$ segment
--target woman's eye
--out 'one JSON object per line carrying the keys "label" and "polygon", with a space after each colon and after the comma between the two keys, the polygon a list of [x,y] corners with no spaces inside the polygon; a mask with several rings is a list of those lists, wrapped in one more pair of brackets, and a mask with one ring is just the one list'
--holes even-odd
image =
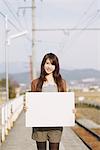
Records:
{"label": "woman's eye", "polygon": [[48,61],[46,64],[50,64]]}

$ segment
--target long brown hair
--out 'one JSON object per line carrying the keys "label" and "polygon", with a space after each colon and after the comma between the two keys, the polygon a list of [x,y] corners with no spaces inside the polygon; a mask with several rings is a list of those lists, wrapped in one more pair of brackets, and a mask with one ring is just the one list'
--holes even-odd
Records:
{"label": "long brown hair", "polygon": [[53,71],[53,75],[55,83],[57,84],[58,92],[64,92],[64,89],[61,75],[59,71],[60,69],[59,65],[59,61],[56,55],[52,53],[49,53],[45,55],[42,61],[41,65],[41,69],[40,76],[38,81],[36,90],[37,92],[41,92],[42,90],[42,86],[44,81],[46,81],[45,75],[46,76],[47,75],[44,68],[45,63],[48,58],[53,66],[54,64],[55,66],[55,70]]}

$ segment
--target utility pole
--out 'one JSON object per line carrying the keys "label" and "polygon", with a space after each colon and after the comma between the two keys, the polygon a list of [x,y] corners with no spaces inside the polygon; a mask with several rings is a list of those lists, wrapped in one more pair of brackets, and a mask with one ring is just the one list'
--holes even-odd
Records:
{"label": "utility pole", "polygon": [[9,100],[9,90],[8,77],[8,55],[7,44],[8,40],[7,42],[8,38],[8,19],[6,15],[5,18],[5,62],[6,76],[6,102],[10,101]]}
{"label": "utility pole", "polygon": [[[31,72],[32,76],[31,75],[31,80],[36,78],[36,66],[35,68],[36,63],[36,59],[35,55],[36,57],[35,53],[36,49],[35,48],[35,41],[34,43],[35,39],[35,31],[34,33],[35,25],[35,7],[36,9],[35,4],[35,0],[32,0],[32,6],[31,7],[27,6],[28,7],[24,6],[26,7],[18,7],[18,12],[17,13],[19,16],[19,12],[22,8],[25,12],[25,9],[32,9],[32,56],[31,60],[32,60],[31,68]],[[27,0],[23,0],[25,1]]]}
{"label": "utility pole", "polygon": [[33,29],[35,29],[35,0],[32,0],[32,78],[35,79],[36,77],[36,66],[35,68],[36,63],[36,59],[35,55],[36,57],[35,53],[36,49],[35,48],[35,41],[34,43],[35,39],[35,33]]}
{"label": "utility pole", "polygon": [[5,22],[4,28],[5,26],[5,65],[6,79],[6,102],[8,102],[9,98],[9,91],[8,78],[8,54],[7,47],[8,33],[8,19],[7,15],[3,14],[0,10],[0,16],[1,14],[4,18]]}
{"label": "utility pole", "polygon": [[32,70],[32,56],[29,56],[29,62],[30,74],[30,79],[32,80],[33,79]]}

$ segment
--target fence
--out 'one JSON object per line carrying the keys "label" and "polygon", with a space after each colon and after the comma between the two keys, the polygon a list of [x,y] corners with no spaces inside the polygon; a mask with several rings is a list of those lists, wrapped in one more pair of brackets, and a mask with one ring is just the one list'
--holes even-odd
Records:
{"label": "fence", "polygon": [[23,96],[22,94],[22,96],[20,96],[4,104],[0,105],[0,141],[1,139],[0,145],[1,143],[1,142],[5,141],[6,135],[8,135],[10,129],[12,128],[14,123],[23,109],[24,94]]}

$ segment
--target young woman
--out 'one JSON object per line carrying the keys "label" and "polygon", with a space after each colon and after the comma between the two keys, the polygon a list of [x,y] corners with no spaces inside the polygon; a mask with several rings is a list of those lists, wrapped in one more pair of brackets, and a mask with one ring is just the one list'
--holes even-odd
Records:
{"label": "young woman", "polygon": [[[60,73],[59,62],[59,61],[56,55],[52,53],[49,53],[44,56],[44,57],[41,64],[41,69],[40,76],[39,78],[32,81],[31,86],[31,91],[34,92],[63,92],[67,91],[66,82],[62,77]],[[47,139],[49,142],[49,150],[59,150],[59,146],[63,129],[63,127],[33,127],[32,130],[32,139],[36,141],[37,147],[38,150],[46,150]]]}

